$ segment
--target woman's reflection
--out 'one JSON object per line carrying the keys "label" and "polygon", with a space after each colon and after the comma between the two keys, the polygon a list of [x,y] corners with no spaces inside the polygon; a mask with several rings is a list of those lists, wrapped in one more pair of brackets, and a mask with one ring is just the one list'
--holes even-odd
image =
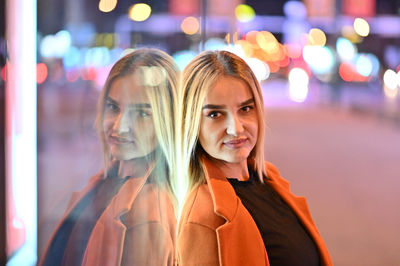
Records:
{"label": "woman's reflection", "polygon": [[175,135],[173,120],[175,113],[175,103],[177,83],[177,69],[171,57],[157,49],[140,49],[120,59],[111,70],[99,100],[97,119],[97,127],[103,146],[105,165],[105,170],[92,177],[86,188],[72,196],[70,205],[52,236],[40,263],[43,265],[172,265],[174,261],[175,228],[176,224],[174,209],[175,201],[172,191],[170,177],[174,176],[171,172],[174,156],[173,152]]}

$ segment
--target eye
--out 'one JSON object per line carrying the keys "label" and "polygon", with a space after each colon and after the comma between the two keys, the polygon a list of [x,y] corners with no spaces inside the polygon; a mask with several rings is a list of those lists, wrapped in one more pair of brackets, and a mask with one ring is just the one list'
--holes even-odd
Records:
{"label": "eye", "polygon": [[137,113],[139,117],[143,117],[142,118],[151,116],[153,114],[149,111],[143,110],[138,110]]}
{"label": "eye", "polygon": [[252,105],[247,105],[249,106],[245,106],[241,107],[241,111],[245,112],[246,113],[247,113],[254,109],[254,106]]}
{"label": "eye", "polygon": [[118,112],[119,110],[118,104],[117,106],[116,104],[109,102],[107,102],[105,106],[105,109],[108,111],[114,112]]}
{"label": "eye", "polygon": [[216,111],[212,111],[208,113],[207,116],[208,117],[214,119],[219,118],[222,114],[220,112]]}

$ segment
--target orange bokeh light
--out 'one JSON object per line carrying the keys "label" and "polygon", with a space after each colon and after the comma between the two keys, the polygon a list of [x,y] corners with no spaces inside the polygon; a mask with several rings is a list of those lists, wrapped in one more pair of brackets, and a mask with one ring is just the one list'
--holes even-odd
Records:
{"label": "orange bokeh light", "polygon": [[197,33],[199,30],[199,22],[197,18],[190,16],[184,19],[181,24],[181,28],[183,32],[189,35],[193,35]]}

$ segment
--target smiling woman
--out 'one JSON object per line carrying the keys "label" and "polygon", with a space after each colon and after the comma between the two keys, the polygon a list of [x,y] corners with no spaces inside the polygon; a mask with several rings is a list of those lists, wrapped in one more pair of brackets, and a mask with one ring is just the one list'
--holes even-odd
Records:
{"label": "smiling woman", "polygon": [[289,189],[289,183],[281,177],[277,169],[271,164],[264,161],[264,105],[260,86],[254,74],[246,63],[236,55],[225,51],[205,52],[197,56],[184,70],[181,93],[179,97],[180,109],[179,129],[181,129],[179,143],[181,148],[178,157],[183,170],[182,174],[188,181],[189,191],[181,213],[178,230],[177,249],[178,258],[181,265],[261,265],[332,265],[328,251],[312,219],[304,198],[293,195]]}
{"label": "smiling woman", "polygon": [[97,117],[97,128],[103,147],[105,165],[104,170],[92,177],[86,188],[72,196],[69,206],[52,236],[39,265],[173,265],[175,260],[175,230],[176,224],[172,183],[174,164],[175,131],[174,123],[176,91],[178,80],[177,69],[171,57],[161,51],[153,49],[140,49],[120,59],[112,68],[100,96]]}

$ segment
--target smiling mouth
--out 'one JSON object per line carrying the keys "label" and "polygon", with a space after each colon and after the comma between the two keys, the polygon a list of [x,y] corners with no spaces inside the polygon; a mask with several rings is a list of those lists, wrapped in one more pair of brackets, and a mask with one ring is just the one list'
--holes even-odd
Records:
{"label": "smiling mouth", "polygon": [[109,142],[112,144],[121,145],[132,144],[136,141],[128,139],[115,136],[110,136],[109,138]]}
{"label": "smiling mouth", "polygon": [[225,145],[232,148],[238,148],[242,146],[243,144],[247,142],[247,138],[238,138],[240,139],[235,139],[225,142],[224,141],[224,145]]}

